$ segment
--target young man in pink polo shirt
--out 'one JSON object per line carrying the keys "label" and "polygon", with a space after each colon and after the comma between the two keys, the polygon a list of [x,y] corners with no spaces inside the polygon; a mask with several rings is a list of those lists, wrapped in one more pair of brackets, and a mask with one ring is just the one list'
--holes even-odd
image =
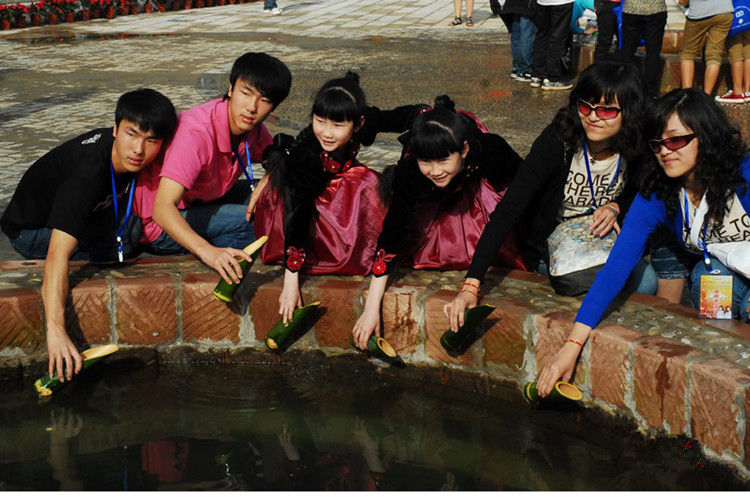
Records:
{"label": "young man in pink polo shirt", "polygon": [[241,249],[255,239],[252,222],[248,218],[248,206],[256,183],[252,175],[252,162],[261,162],[263,150],[273,141],[271,135],[262,123],[287,96],[291,86],[291,72],[281,61],[264,53],[246,53],[236,60],[231,71],[228,93],[221,99],[213,100],[181,113],[175,136],[167,148],[162,165],[141,173],[135,195],[137,213],[145,223],[142,241],[149,252],[162,255],[191,252],[218,272],[225,280],[238,282],[242,275],[237,258],[250,259]]}

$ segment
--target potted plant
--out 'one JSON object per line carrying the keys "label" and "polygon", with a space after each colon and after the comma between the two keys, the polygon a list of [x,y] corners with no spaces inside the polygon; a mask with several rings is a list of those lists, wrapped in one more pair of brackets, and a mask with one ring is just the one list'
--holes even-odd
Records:
{"label": "potted plant", "polygon": [[53,0],[45,4],[46,10],[46,15],[48,24],[53,25],[57,25],[61,12],[59,1],[61,0]]}
{"label": "potted plant", "polygon": [[114,18],[115,14],[114,4],[114,0],[99,0],[100,7],[103,12],[106,19],[110,19]]}
{"label": "potted plant", "polygon": [[0,30],[9,30],[11,26],[11,22],[15,16],[15,12],[14,8],[10,5],[0,4]]}
{"label": "potted plant", "polygon": [[186,10],[191,9],[192,5],[192,0],[184,0],[183,3],[183,8]]}
{"label": "potted plant", "polygon": [[145,0],[144,4],[143,5],[144,13],[152,13],[153,11],[154,3],[153,5],[152,0]]}
{"label": "potted plant", "polygon": [[140,11],[140,7],[137,0],[132,0],[130,3],[130,14],[133,15],[137,15]]}
{"label": "potted plant", "polygon": [[74,22],[75,13],[80,6],[78,0],[58,0],[56,4],[63,17],[65,22]]}
{"label": "potted plant", "polygon": [[79,0],[79,4],[81,9],[80,12],[80,16],[82,21],[86,21],[90,19],[92,6],[91,4],[91,0]]}
{"label": "potted plant", "polygon": [[29,11],[30,19],[32,26],[40,26],[42,21],[42,17],[45,13],[45,9],[44,0],[38,2],[32,2],[29,7]]}
{"label": "potted plant", "polygon": [[118,9],[118,14],[122,16],[129,15],[130,11],[130,7],[131,3],[130,0],[119,0],[117,1]]}
{"label": "potted plant", "polygon": [[28,12],[28,8],[25,4],[18,3],[13,6],[15,20],[17,28],[26,28],[26,16]]}

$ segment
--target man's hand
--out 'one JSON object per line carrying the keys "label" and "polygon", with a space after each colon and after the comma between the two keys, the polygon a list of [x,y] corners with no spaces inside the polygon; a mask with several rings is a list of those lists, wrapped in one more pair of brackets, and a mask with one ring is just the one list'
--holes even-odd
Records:
{"label": "man's hand", "polygon": [[51,378],[56,370],[60,381],[66,379],[70,381],[74,374],[80,373],[82,366],[82,358],[67,334],[64,328],[47,328],[47,346],[49,357],[48,372]]}
{"label": "man's hand", "polygon": [[231,248],[220,248],[212,246],[209,244],[199,250],[197,255],[204,263],[217,271],[226,282],[239,284],[243,274],[238,259],[244,259],[249,262],[252,262],[252,258],[242,250]]}

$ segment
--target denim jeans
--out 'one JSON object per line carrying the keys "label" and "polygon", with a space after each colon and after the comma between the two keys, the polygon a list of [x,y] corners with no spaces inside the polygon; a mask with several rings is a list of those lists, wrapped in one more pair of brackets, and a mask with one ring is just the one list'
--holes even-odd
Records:
{"label": "denim jeans", "polygon": [[[75,260],[99,262],[113,262],[117,260],[117,251],[115,222],[112,213],[108,211],[98,211],[86,220],[86,226],[79,238],[77,248],[70,260]],[[9,240],[15,250],[26,259],[46,259],[52,232],[51,228],[22,229],[17,237]],[[140,222],[135,216],[131,216],[130,223],[137,222],[138,226],[132,235],[126,231],[122,234],[123,248],[124,257],[132,257],[138,253],[138,242],[140,235]]]}
{"label": "denim jeans", "polygon": [[264,10],[270,10],[277,7],[277,3],[276,0],[264,0]]}
{"label": "denim jeans", "polygon": [[738,319],[745,323],[750,323],[750,319],[746,310],[750,299],[750,280],[738,274],[731,271],[716,259],[711,259],[711,265],[714,272],[709,272],[706,267],[705,263],[701,260],[694,266],[690,276],[690,288],[692,303],[695,308],[700,308],[700,294],[701,276],[706,275],[725,275],[733,277],[732,284],[733,289],[732,300],[732,315],[734,319]]}
{"label": "denim jeans", "polygon": [[[253,224],[246,221],[246,213],[251,193],[248,183],[244,179],[240,179],[223,197],[210,203],[200,204],[195,204],[188,208],[180,210],[181,214],[195,232],[215,247],[229,247],[237,249],[242,249],[255,240]],[[187,250],[169,236],[165,231],[156,240],[147,246],[148,252],[159,255],[186,254]]]}
{"label": "denim jeans", "polygon": [[518,75],[530,74],[532,69],[533,55],[533,45],[537,29],[535,24],[530,18],[520,15],[515,15],[513,20],[511,34],[511,50],[513,62],[513,71]]}

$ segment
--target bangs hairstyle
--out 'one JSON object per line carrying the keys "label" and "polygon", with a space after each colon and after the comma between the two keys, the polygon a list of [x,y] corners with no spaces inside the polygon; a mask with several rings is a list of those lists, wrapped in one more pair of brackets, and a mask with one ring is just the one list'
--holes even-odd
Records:
{"label": "bangs hairstyle", "polygon": [[152,132],[156,139],[170,140],[177,126],[177,116],[174,106],[166,96],[152,89],[144,88],[125,93],[118,99],[115,114],[115,122],[118,127],[123,119],[135,124],[143,132]]}
{"label": "bangs hairstyle", "polygon": [[[743,140],[738,129],[732,126],[724,110],[708,95],[698,89],[676,89],[663,96],[648,110],[644,130],[647,139],[661,139],[670,117],[676,113],[682,123],[696,134],[698,143],[698,151],[695,168],[695,177],[706,189],[705,195],[709,207],[708,216],[716,222],[722,218],[734,193],[738,186],[746,189],[746,183],[739,168],[748,152],[747,145]],[[643,191],[645,195],[657,194],[658,198],[664,201],[669,218],[674,217],[679,207],[679,198],[682,185],[679,179],[668,177],[658,162],[657,155],[651,153],[647,158],[645,169]]]}
{"label": "bangs hairstyle", "polygon": [[311,113],[320,117],[338,122],[356,122],[363,116],[366,106],[365,94],[359,84],[359,75],[349,70],[345,77],[331,80],[325,83],[317,93]]}
{"label": "bangs hairstyle", "polygon": [[558,136],[561,140],[572,144],[576,150],[580,147],[585,134],[578,112],[577,102],[580,98],[596,106],[603,98],[606,104],[616,105],[622,110],[622,127],[615,140],[613,149],[629,160],[645,152],[641,133],[642,121],[646,106],[646,98],[645,94],[646,84],[643,74],[640,69],[631,64],[611,61],[606,61],[591,65],[582,72],[576,85],[569,95],[568,105],[558,111],[555,121]]}
{"label": "bangs hairstyle", "polygon": [[414,120],[410,134],[409,153],[413,155],[420,160],[437,160],[445,158],[454,153],[461,151],[465,142],[469,140],[471,129],[469,122],[457,112],[446,109],[434,109],[421,114]]}
{"label": "bangs hairstyle", "polygon": [[[248,52],[239,57],[233,64],[230,74],[230,83],[233,89],[238,79],[242,79],[254,87],[276,107],[288,96],[291,87],[292,79],[291,72],[285,64],[278,59],[262,52]],[[229,99],[228,94],[224,94],[224,100]]]}

